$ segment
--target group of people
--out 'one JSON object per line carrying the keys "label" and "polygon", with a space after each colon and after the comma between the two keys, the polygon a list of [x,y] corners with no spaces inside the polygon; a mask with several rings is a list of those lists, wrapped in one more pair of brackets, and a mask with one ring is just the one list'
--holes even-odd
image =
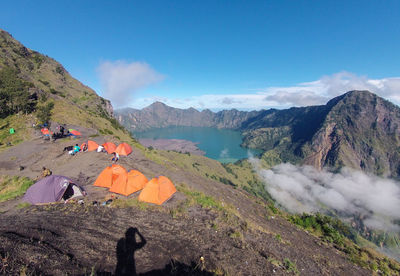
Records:
{"label": "group of people", "polygon": [[65,129],[66,128],[62,125],[61,125],[58,127],[57,128],[59,131],[52,134],[52,138],[55,142],[56,139],[63,138],[65,134],[64,135]]}
{"label": "group of people", "polygon": [[[78,153],[79,152],[84,152],[88,150],[88,145],[85,143],[84,143],[81,148],[77,143],[75,146],[70,146],[65,148],[64,150],[66,150],[67,149],[69,154],[72,155],[74,155]],[[111,159],[112,162],[115,163],[119,160],[119,155],[117,152],[113,152],[112,155],[113,155]],[[99,145],[96,151],[99,152],[106,152],[103,146],[101,145]]]}

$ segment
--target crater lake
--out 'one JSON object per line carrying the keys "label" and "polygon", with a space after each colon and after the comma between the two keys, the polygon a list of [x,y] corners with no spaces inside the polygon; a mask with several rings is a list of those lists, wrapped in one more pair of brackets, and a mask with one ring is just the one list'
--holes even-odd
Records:
{"label": "crater lake", "polygon": [[238,131],[227,129],[221,129],[206,127],[170,126],[172,127],[160,128],[155,128],[140,132],[133,132],[133,136],[137,139],[179,139],[191,141],[196,144],[199,149],[205,152],[205,156],[217,160],[222,163],[235,162],[240,159],[248,158],[250,154],[255,155],[261,152],[257,150],[244,148],[239,145],[242,143],[242,134]]}

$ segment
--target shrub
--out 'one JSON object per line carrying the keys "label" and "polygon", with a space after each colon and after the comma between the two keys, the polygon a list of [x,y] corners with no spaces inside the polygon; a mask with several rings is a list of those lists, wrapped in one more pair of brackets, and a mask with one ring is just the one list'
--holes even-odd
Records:
{"label": "shrub", "polygon": [[53,102],[49,102],[49,103],[38,106],[37,111],[37,117],[40,122],[40,123],[44,124],[49,122],[51,118],[53,107],[54,109],[54,104]]}
{"label": "shrub", "polygon": [[37,100],[31,97],[29,90],[32,87],[34,87],[33,83],[28,82],[18,77],[18,72],[14,69],[6,67],[0,70],[0,118],[4,118],[10,115],[20,112],[30,113],[34,110],[37,103]]}
{"label": "shrub", "polygon": [[45,85],[48,86],[49,86],[49,82],[47,81],[46,81],[39,79],[39,83],[40,82]]}
{"label": "shrub", "polygon": [[[50,93],[52,93],[54,95],[58,95],[64,98],[66,97],[65,93],[58,91],[52,88],[50,89]],[[74,102],[74,99],[73,100]]]}
{"label": "shrub", "polygon": [[55,70],[58,74],[63,75],[64,75],[65,70],[61,65],[57,65],[56,70]]}
{"label": "shrub", "polygon": [[293,272],[297,274],[299,273],[298,268],[297,270],[296,264],[291,261],[290,259],[286,258],[285,258],[283,263],[285,268],[288,272]]}

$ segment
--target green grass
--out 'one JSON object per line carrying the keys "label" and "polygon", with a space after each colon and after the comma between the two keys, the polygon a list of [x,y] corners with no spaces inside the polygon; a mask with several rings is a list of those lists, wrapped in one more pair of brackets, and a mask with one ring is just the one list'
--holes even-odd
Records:
{"label": "green grass", "polygon": [[400,275],[400,265],[394,261],[377,252],[371,248],[362,248],[354,242],[361,238],[353,229],[339,220],[318,213],[315,215],[308,214],[296,215],[291,215],[288,220],[306,230],[307,230],[324,241],[330,243],[335,244],[335,247],[346,254],[350,261],[364,268],[374,271],[380,270],[383,275]]}
{"label": "green grass", "polygon": [[268,261],[273,265],[277,267],[278,267],[282,266],[282,262],[281,262],[278,260],[272,257],[268,257]]}
{"label": "green grass", "polygon": [[288,272],[295,272],[293,273],[298,274],[299,272],[295,263],[290,260],[291,259],[285,258],[283,264],[285,268]]}
{"label": "green grass", "polygon": [[[25,115],[19,114],[21,115],[12,115],[0,120],[0,151],[9,148],[6,143],[11,143],[11,145],[16,145],[26,140],[30,139],[32,135],[32,131],[30,126],[34,121],[33,116],[29,115]],[[10,128],[14,128],[15,132],[14,134],[10,134],[9,131]]]}
{"label": "green grass", "polygon": [[13,199],[24,194],[29,187],[34,184],[33,180],[30,179],[25,177],[20,177],[16,176],[12,177],[8,176],[2,176],[0,181],[0,202],[2,202]]}
{"label": "green grass", "polygon": [[114,199],[111,205],[113,207],[121,208],[134,207],[138,208],[141,210],[146,210],[151,206],[146,203],[140,201],[136,198],[130,198],[126,199]]}
{"label": "green grass", "polygon": [[231,238],[235,239],[239,239],[239,240],[243,239],[243,234],[239,231],[235,231],[233,232],[228,236]]}
{"label": "green grass", "polygon": [[31,204],[26,202],[22,202],[24,203],[19,203],[16,208],[19,209],[23,209],[27,207],[31,206]]}
{"label": "green grass", "polygon": [[221,203],[212,197],[208,196],[201,192],[190,189],[190,188],[183,184],[177,186],[177,190],[181,192],[186,195],[188,199],[192,201],[192,203],[199,205],[203,208],[212,209],[214,209],[218,211],[222,211],[226,209]]}

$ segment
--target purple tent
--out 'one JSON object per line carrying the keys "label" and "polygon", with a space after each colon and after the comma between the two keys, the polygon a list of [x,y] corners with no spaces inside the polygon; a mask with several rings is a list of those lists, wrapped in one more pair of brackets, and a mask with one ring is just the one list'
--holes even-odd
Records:
{"label": "purple tent", "polygon": [[32,204],[45,203],[56,202],[61,200],[61,198],[66,199],[83,195],[82,189],[74,183],[74,181],[66,177],[58,175],[50,175],[40,180],[30,187],[27,191],[24,197],[24,201],[26,201]]}

